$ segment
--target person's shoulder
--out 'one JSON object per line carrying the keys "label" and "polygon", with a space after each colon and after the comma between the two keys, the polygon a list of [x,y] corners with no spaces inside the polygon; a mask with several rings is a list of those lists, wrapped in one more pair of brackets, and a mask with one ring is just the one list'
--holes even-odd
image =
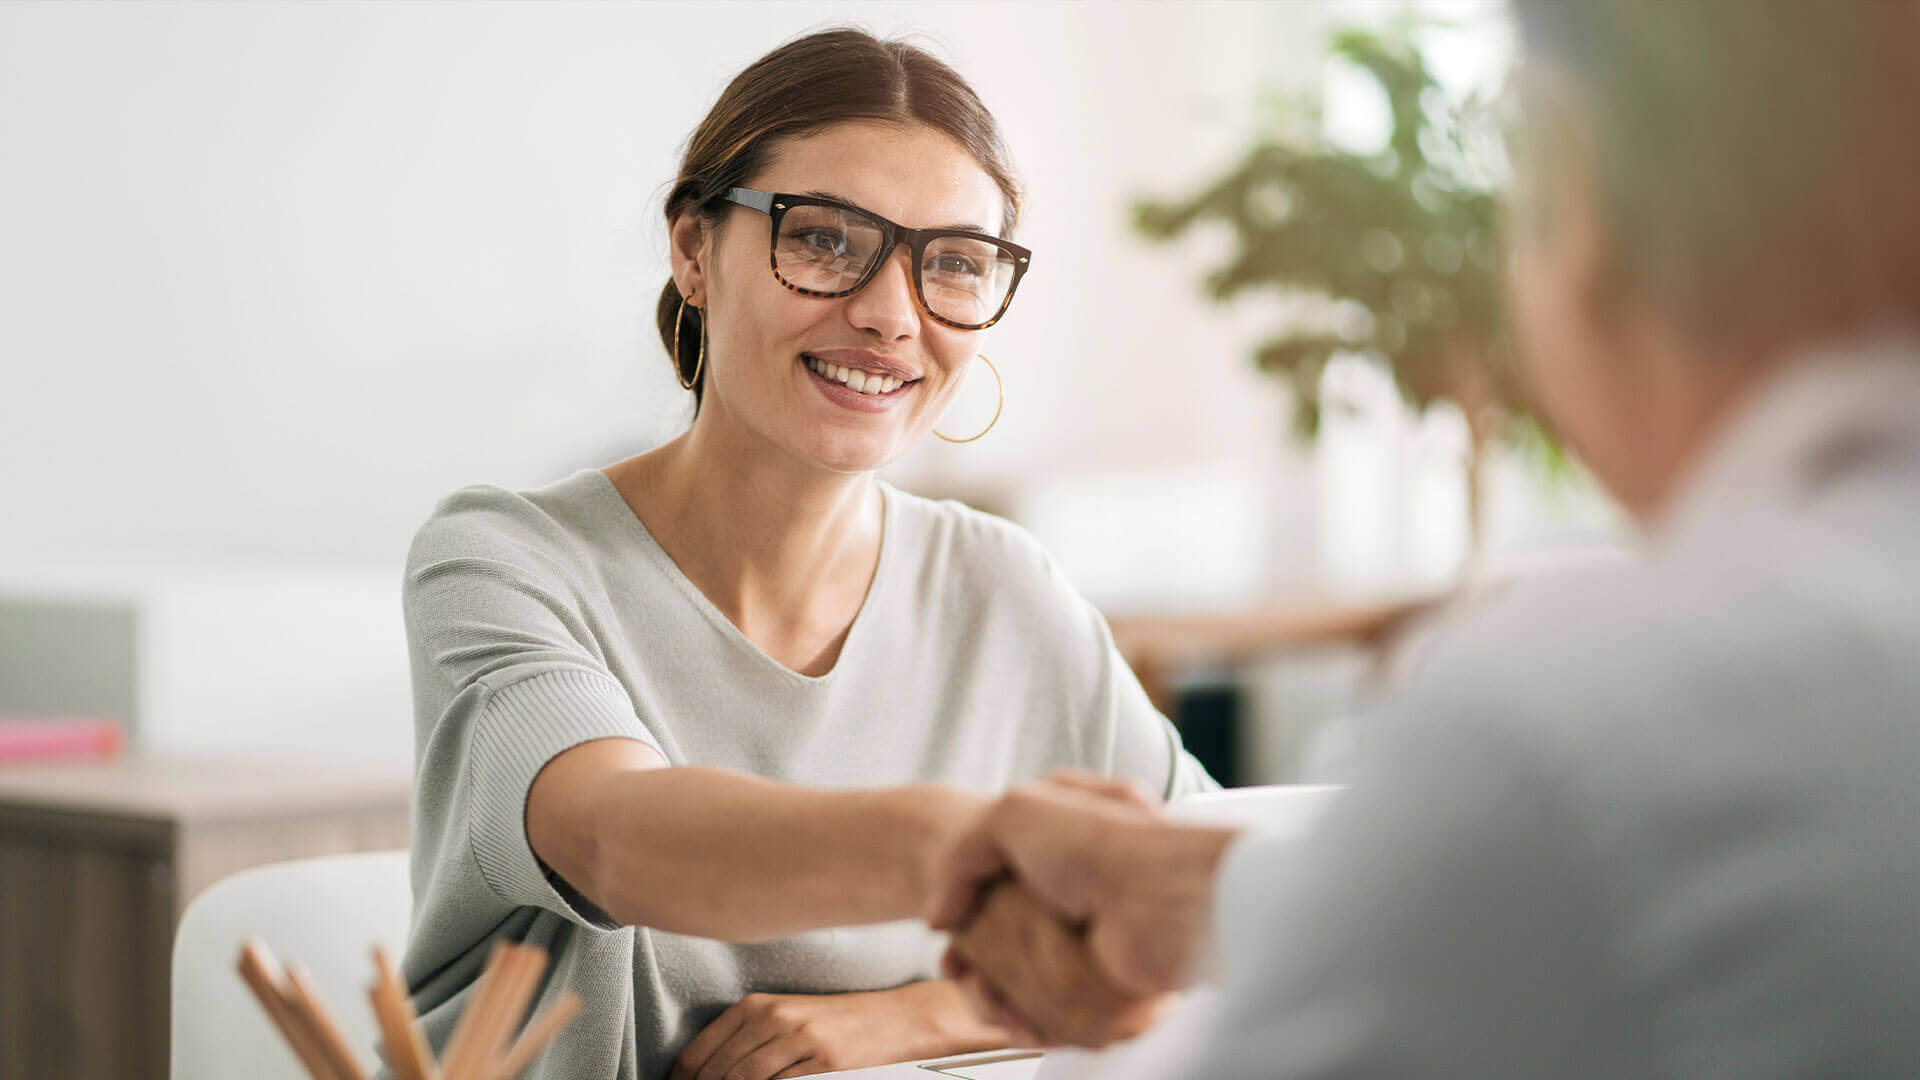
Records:
{"label": "person's shoulder", "polygon": [[410,572],[431,564],[465,558],[558,568],[571,561],[570,554],[579,547],[583,503],[590,498],[594,470],[583,470],[538,488],[519,490],[483,483],[464,486],[442,497],[416,531],[409,548],[408,567]]}
{"label": "person's shoulder", "polygon": [[1651,637],[1632,632],[1649,630],[1645,572],[1624,559],[1560,568],[1491,587],[1497,594],[1485,600],[1466,599],[1462,611],[1439,626],[1409,686],[1431,691],[1479,687],[1514,692],[1515,684],[1550,683],[1566,687],[1570,680],[1605,677],[1604,672],[1632,663],[1652,645]]}
{"label": "person's shoulder", "polygon": [[1509,586],[1503,595],[1441,628],[1411,674],[1401,698],[1409,712],[1443,716],[1462,727],[1532,742],[1554,741],[1591,750],[1599,742],[1628,741],[1700,722],[1716,703],[1787,670],[1803,669],[1810,658],[1793,580],[1729,551],[1718,565],[1704,567],[1697,557],[1607,561],[1541,576]]}
{"label": "person's shoulder", "polygon": [[1357,786],[1427,792],[1468,787],[1517,808],[1545,801],[1585,808],[1602,806],[1621,790],[1636,790],[1645,781],[1631,776],[1638,746],[1657,745],[1685,708],[1672,688],[1699,677],[1684,670],[1699,647],[1713,647],[1712,639],[1683,625],[1661,625],[1658,590],[1644,569],[1623,563],[1564,569],[1504,586],[1497,597],[1470,598],[1423,634],[1393,693],[1334,729],[1317,747],[1321,778]]}
{"label": "person's shoulder", "polygon": [[903,491],[889,484],[887,492],[897,514],[896,520],[923,565],[970,577],[982,577],[1012,585],[1032,585],[1058,576],[1051,557],[1031,533],[1012,521],[951,498],[935,499]]}

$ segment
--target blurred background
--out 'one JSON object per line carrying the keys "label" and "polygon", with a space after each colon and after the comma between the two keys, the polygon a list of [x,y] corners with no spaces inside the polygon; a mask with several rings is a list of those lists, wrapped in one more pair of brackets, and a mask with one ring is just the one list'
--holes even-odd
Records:
{"label": "blurred background", "polygon": [[[1286,779],[1314,725],[1348,707],[1379,660],[1367,647],[1408,600],[1618,542],[1619,517],[1546,439],[1461,380],[1434,379],[1435,326],[1481,322],[1498,248],[1486,226],[1501,177],[1496,142],[1456,127],[1496,97],[1508,62],[1509,30],[1494,3],[955,4],[12,3],[0,8],[0,463],[0,718],[105,720],[144,754],[275,758],[407,774],[413,733],[397,586],[407,542],[441,495],[472,482],[526,488],[663,443],[690,419],[650,322],[666,269],[661,201],[685,137],[733,73],[783,39],[833,23],[910,36],[956,65],[1000,119],[1029,194],[1019,239],[1037,252],[1036,269],[988,347],[1005,379],[1006,411],[988,438],[962,446],[930,441],[885,474],[903,489],[962,498],[1028,526],[1108,615],[1156,696],[1235,781]],[[977,431],[994,407],[986,383],[964,391],[943,429]],[[1382,190],[1342,210],[1343,168]],[[1476,358],[1497,355],[1497,332],[1468,342]]]}
{"label": "blurred background", "polygon": [[[0,3],[0,913],[0,1076],[166,1076],[172,935],[190,899],[236,870],[285,859],[407,846],[413,723],[399,587],[409,539],[444,494],[473,483],[529,488],[660,445],[691,419],[651,324],[666,265],[661,202],[685,138],[735,71],[789,37],[838,23],[914,38],[968,77],[1000,120],[1029,195],[1018,239],[1036,251],[1035,269],[987,347],[1005,380],[1006,409],[988,437],[962,446],[930,440],[885,473],[905,490],[965,500],[1030,528],[1109,618],[1125,656],[1204,762],[1230,785],[1288,780],[1331,741],[1316,737],[1405,665],[1430,601],[1621,546],[1620,517],[1528,417],[1505,372],[1498,308],[1497,199],[1504,175],[1493,109],[1509,60],[1509,32],[1493,3],[87,3]],[[966,386],[942,429],[974,432],[993,415],[991,385]],[[339,905],[300,895],[289,919]]]}

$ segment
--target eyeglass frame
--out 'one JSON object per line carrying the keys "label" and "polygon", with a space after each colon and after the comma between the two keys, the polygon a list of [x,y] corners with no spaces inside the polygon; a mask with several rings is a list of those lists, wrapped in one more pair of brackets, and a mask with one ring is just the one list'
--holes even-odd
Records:
{"label": "eyeglass frame", "polygon": [[[937,322],[952,328],[970,331],[989,329],[1004,316],[1030,263],[1032,251],[1010,241],[975,230],[946,228],[915,229],[902,226],[863,208],[838,200],[818,196],[770,192],[735,186],[718,195],[719,200],[764,213],[770,218],[770,266],[781,285],[796,293],[819,298],[837,298],[853,295],[868,285],[901,242],[907,244],[913,269],[912,280],[915,296],[922,310]],[[779,225],[787,209],[802,205],[816,205],[852,212],[878,223],[882,229],[881,251],[887,253],[875,260],[855,284],[841,291],[822,291],[796,286],[781,275],[778,264]],[[1012,280],[997,312],[984,323],[968,324],[949,319],[934,311],[925,297],[921,263],[928,242],[951,235],[992,244],[1014,255]]]}

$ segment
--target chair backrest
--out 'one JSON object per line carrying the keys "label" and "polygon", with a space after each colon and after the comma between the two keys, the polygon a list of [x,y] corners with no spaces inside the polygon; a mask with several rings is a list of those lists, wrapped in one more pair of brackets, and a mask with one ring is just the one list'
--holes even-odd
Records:
{"label": "chair backrest", "polygon": [[372,944],[383,944],[397,960],[408,930],[411,903],[407,853],[403,850],[313,858],[260,866],[220,880],[191,902],[176,933],[172,962],[171,1073],[174,1080],[256,1080],[305,1074],[237,973],[236,964],[241,945],[257,936],[283,963],[297,962],[309,969],[329,1008],[371,1075],[377,1029],[365,992],[373,977]]}

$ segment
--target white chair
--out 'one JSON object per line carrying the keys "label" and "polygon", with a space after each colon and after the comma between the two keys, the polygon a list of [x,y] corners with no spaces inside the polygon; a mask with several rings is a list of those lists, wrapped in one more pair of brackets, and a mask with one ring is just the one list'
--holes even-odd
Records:
{"label": "white chair", "polygon": [[241,944],[250,937],[260,938],[282,963],[298,962],[307,968],[370,1076],[378,1030],[365,992],[373,977],[372,944],[383,944],[397,960],[408,930],[411,901],[407,853],[403,850],[321,857],[260,866],[222,879],[191,901],[175,937],[172,965],[171,1074],[174,1080],[264,1080],[276,1077],[304,1077],[304,1072],[236,971]]}

